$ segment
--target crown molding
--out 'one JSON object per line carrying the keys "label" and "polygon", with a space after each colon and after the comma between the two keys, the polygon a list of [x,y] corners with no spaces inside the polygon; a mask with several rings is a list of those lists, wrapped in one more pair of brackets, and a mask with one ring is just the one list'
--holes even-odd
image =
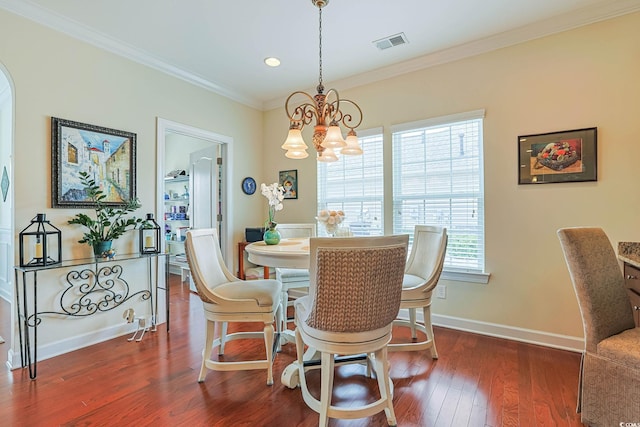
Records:
{"label": "crown molding", "polygon": [[262,101],[250,98],[197,75],[169,64],[145,51],[117,40],[95,30],[81,23],[44,9],[26,0],[0,0],[0,7],[25,18],[102,49],[195,85],[235,101],[257,109],[262,109]]}
{"label": "crown molding", "polygon": [[[340,88],[341,91],[377,82],[409,73],[515,45],[554,34],[639,11],[640,5],[639,0],[620,0],[604,4],[595,5],[531,24],[505,32],[405,61],[335,81],[324,85],[328,87]],[[270,110],[284,105],[285,98],[281,98],[267,101],[263,104],[263,110]]]}
{"label": "crown molding", "polygon": [[[627,14],[640,11],[640,2],[636,0],[615,0],[604,4],[597,4],[495,35],[360,74],[332,82],[330,87],[338,87],[342,90],[354,88],[416,71],[488,52]],[[270,100],[264,102],[244,95],[195,74],[174,66],[142,50],[126,44],[94,30],[81,23],[44,9],[27,0],[0,0],[0,7],[13,13],[100,48],[162,72],[253,108],[265,111],[280,107],[284,104],[285,97]],[[315,89],[311,88],[308,92],[312,93]]]}

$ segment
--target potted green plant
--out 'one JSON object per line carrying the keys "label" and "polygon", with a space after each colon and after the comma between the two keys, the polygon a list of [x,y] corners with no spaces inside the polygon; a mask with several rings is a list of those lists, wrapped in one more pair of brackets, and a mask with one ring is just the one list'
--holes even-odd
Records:
{"label": "potted green plant", "polygon": [[68,221],[68,224],[76,224],[84,226],[88,229],[84,234],[82,239],[77,242],[82,243],[87,243],[92,247],[95,255],[98,256],[111,249],[111,245],[112,241],[120,237],[125,231],[145,222],[142,218],[130,217],[124,216],[135,211],[141,206],[137,198],[128,200],[121,205],[116,206],[106,205],[104,201],[107,197],[96,183],[87,172],[80,172],[80,181],[85,187],[85,191],[89,200],[95,204],[95,219],[83,213],[77,213],[74,218]]}

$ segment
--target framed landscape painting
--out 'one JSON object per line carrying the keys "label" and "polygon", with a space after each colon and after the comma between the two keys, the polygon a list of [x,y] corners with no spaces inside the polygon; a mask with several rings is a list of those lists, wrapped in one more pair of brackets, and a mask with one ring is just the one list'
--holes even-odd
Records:
{"label": "framed landscape painting", "polygon": [[88,199],[80,180],[80,172],[87,172],[100,188],[106,196],[105,204],[115,206],[121,205],[129,200],[136,198],[136,134],[128,132],[51,117],[52,166],[52,208],[66,208],[71,207],[90,208],[95,205]]}
{"label": "framed landscape painting", "polygon": [[518,136],[519,166],[519,184],[536,184],[570,182],[597,181],[597,127],[582,129]]}

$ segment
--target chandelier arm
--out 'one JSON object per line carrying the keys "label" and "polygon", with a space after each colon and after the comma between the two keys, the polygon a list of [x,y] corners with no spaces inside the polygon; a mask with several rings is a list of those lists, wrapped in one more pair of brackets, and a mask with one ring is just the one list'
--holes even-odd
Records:
{"label": "chandelier arm", "polygon": [[[296,91],[289,95],[285,103],[285,109],[287,116],[291,122],[295,122],[301,125],[306,125],[310,123],[314,116],[318,117],[318,113],[315,100],[312,96],[302,91]],[[310,102],[305,102],[296,106],[293,110],[293,112],[290,111],[290,104],[291,98],[298,94],[302,95],[307,98],[308,98]]]}
{"label": "chandelier arm", "polygon": [[355,128],[359,127],[362,122],[363,118],[363,114],[361,109],[358,104],[353,101],[345,99],[340,100],[344,103],[349,104],[356,108],[358,112],[359,118],[358,116],[358,121],[354,125],[350,125],[350,123],[355,120],[351,114],[345,114],[341,112],[342,116],[340,120],[343,124],[343,125],[351,130],[355,129]]}
{"label": "chandelier arm", "polygon": [[[323,106],[323,110],[321,113],[323,117],[329,115],[329,123],[337,118],[340,111],[340,102],[341,102],[338,91],[332,88],[327,91],[325,98],[325,102]],[[327,101],[332,93],[335,94],[336,99],[334,101],[328,102]]]}

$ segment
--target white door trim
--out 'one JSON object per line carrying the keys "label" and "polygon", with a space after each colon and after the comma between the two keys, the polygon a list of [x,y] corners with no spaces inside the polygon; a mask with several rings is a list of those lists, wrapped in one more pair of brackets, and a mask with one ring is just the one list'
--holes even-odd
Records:
{"label": "white door trim", "polygon": [[233,204],[233,194],[231,186],[231,172],[230,167],[233,163],[233,138],[198,128],[157,117],[157,168],[156,172],[157,180],[156,187],[157,191],[156,198],[156,217],[159,218],[164,212],[164,196],[163,192],[164,186],[165,156],[165,136],[167,132],[174,133],[204,140],[221,145],[222,157],[224,161],[222,168],[222,175],[223,185],[221,198],[222,216],[221,235],[223,239],[222,252],[228,268],[233,272],[233,256],[234,252],[232,241],[233,219],[229,209]]}

